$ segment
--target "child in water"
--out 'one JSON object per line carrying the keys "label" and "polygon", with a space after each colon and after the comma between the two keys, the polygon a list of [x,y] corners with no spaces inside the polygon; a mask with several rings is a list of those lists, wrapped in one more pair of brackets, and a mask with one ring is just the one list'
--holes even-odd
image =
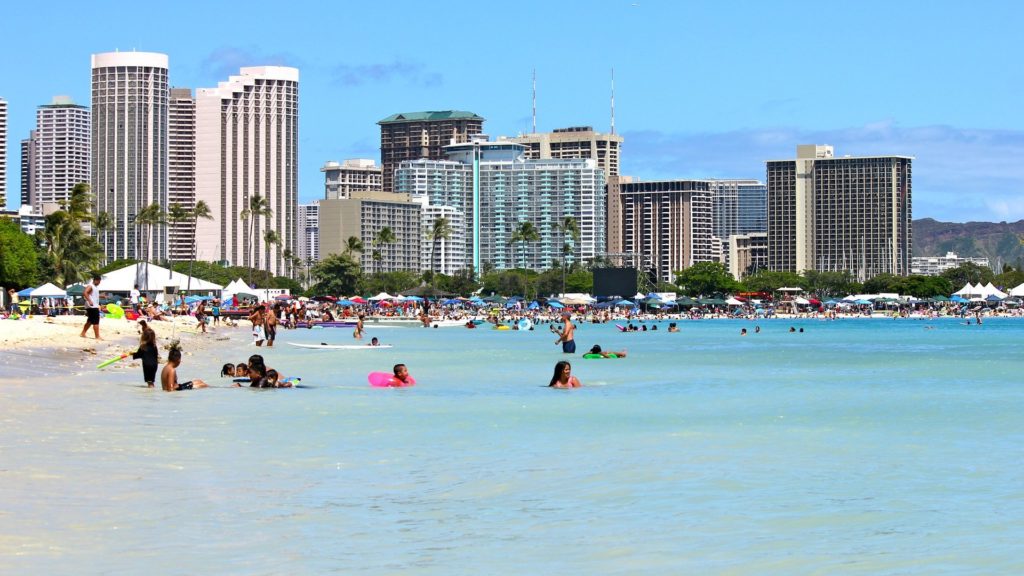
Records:
{"label": "child in water", "polygon": [[162,390],[167,391],[176,391],[207,387],[206,383],[198,379],[182,383],[179,383],[177,377],[177,369],[180,365],[181,361],[181,348],[177,341],[171,343],[168,355],[168,360],[161,373]]}

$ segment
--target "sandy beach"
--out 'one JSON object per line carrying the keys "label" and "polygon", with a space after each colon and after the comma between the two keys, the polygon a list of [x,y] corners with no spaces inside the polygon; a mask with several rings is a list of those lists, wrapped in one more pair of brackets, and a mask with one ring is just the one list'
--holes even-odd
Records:
{"label": "sandy beach", "polygon": [[[101,340],[94,339],[91,326],[85,339],[79,336],[85,321],[83,316],[61,316],[50,318],[35,316],[16,320],[0,320],[0,379],[41,377],[60,375],[78,375],[86,371],[95,371],[95,366],[105,360],[126,353],[133,353],[138,348],[140,329],[137,322],[124,319],[102,319],[100,325]],[[156,331],[162,359],[166,356],[165,347],[174,339],[180,340],[186,355],[196,354],[242,330],[242,328],[210,327],[205,335],[199,332],[194,317],[180,317],[173,320],[152,322],[150,326]],[[139,360],[127,359],[109,366],[103,370],[140,370]]]}

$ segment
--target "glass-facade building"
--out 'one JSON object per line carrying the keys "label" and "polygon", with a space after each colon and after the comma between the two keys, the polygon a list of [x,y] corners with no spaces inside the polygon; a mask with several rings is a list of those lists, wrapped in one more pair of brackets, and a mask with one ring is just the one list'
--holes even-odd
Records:
{"label": "glass-facade building", "polygon": [[[448,160],[440,161],[422,160],[403,162],[395,172],[396,191],[427,199],[428,205],[449,206],[459,211],[465,223],[466,265],[478,270],[488,265],[500,270],[518,268],[538,270],[547,268],[563,258],[563,245],[569,245],[566,261],[590,260],[605,251],[605,175],[594,160],[528,160],[522,144],[478,141],[444,147]],[[578,243],[562,232],[561,227],[567,217],[575,219],[580,231]],[[518,240],[516,232],[523,223],[530,223],[539,237],[536,241]]]}

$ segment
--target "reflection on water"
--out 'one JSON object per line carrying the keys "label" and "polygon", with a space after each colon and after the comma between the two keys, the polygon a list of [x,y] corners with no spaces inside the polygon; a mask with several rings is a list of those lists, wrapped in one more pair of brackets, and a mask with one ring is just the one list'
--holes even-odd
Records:
{"label": "reflection on water", "polygon": [[[629,349],[628,359],[572,361],[585,389],[545,389],[560,353],[545,329],[524,333],[460,329],[370,328],[391,350],[310,350],[285,346],[263,351],[269,366],[304,379],[307,389],[262,391],[223,388],[168,394],[142,388],[135,370],[7,383],[0,386],[0,496],[0,573],[201,573],[390,573],[713,573],[952,572],[1013,573],[1021,571],[1023,397],[1019,383],[1022,322],[993,320],[978,328],[952,321],[930,322],[848,321],[762,321],[762,333],[739,337],[740,321],[683,322],[681,332],[620,333],[611,326],[583,326],[578,332],[578,348]],[[237,338],[209,356],[187,356],[180,373],[214,382],[221,363],[242,361],[255,350]],[[411,389],[370,389],[365,374],[405,362],[419,384]],[[281,342],[352,344],[350,330],[284,331]],[[787,333],[789,325],[804,326],[805,333]]]}

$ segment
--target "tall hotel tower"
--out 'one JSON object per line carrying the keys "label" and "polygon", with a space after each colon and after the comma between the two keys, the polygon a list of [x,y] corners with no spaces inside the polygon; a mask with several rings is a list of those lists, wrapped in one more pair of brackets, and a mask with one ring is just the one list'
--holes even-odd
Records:
{"label": "tall hotel tower", "polygon": [[6,99],[0,98],[0,210],[6,209],[7,181],[7,164],[8,112]]}
{"label": "tall hotel tower", "polygon": [[903,156],[834,157],[833,146],[802,145],[797,148],[796,160],[767,161],[768,219],[768,267],[777,271],[851,271],[860,282],[882,273],[905,275],[910,274],[912,241],[911,178],[912,157]]}
{"label": "tall hotel tower", "polygon": [[28,202],[40,213],[43,203],[60,203],[69,198],[71,189],[80,182],[89,182],[91,177],[90,166],[91,146],[90,113],[87,107],[74,104],[68,96],[53,97],[51,104],[39,106],[36,113],[36,128],[30,135],[30,153]]}
{"label": "tall hotel tower", "polygon": [[[192,210],[195,204],[196,135],[195,102],[190,88],[170,88],[168,136],[168,209],[172,204],[186,210]],[[170,259],[174,262],[189,260],[193,251],[192,221],[185,222],[168,222],[169,252]]]}
{"label": "tall hotel tower", "polygon": [[390,192],[395,191],[394,184],[395,170],[401,162],[408,160],[426,159],[439,160],[444,159],[444,147],[453,144],[469,142],[472,136],[482,133],[484,118],[470,112],[449,110],[394,114],[378,122],[381,128],[381,155],[383,174],[383,191]]}
{"label": "tall hotel tower", "polygon": [[113,228],[101,236],[107,261],[125,258],[162,260],[166,258],[167,236],[166,227],[154,226],[148,254],[142,254],[144,247],[137,241],[143,229],[135,224],[135,218],[140,210],[154,203],[167,210],[168,106],[168,58],[166,54],[139,52],[113,52],[92,55],[92,169],[91,186],[94,197],[94,213],[107,212],[113,220]]}
{"label": "tall hotel tower", "polygon": [[[285,275],[287,267],[282,256],[285,249],[295,252],[299,223],[297,211],[298,173],[298,68],[267,66],[241,68],[239,75],[230,77],[215,88],[198,89],[196,96],[196,200],[206,201],[214,220],[199,220],[196,235],[198,260],[217,261],[267,270],[276,275]],[[256,194],[266,200],[271,216],[241,217]],[[274,231],[281,240],[277,243],[266,243],[267,231]]]}

